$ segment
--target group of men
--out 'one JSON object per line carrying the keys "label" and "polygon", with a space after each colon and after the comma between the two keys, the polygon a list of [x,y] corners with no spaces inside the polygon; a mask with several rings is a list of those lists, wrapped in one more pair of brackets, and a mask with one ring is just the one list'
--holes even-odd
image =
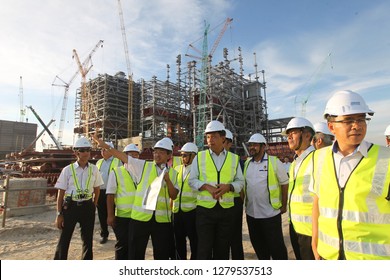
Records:
{"label": "group of men", "polygon": [[[267,154],[267,143],[263,135],[255,132],[248,141],[249,157],[243,162],[238,155],[229,151],[234,137],[220,121],[212,120],[204,131],[208,149],[199,152],[195,143],[186,143],[179,151],[181,155],[181,164],[174,167],[169,166],[173,151],[173,142],[168,138],[161,139],[153,147],[153,161],[138,160],[139,151],[133,148],[122,152],[113,148],[111,144],[94,137],[94,141],[102,148],[103,159],[95,165],[88,163],[91,144],[83,137],[74,146],[77,162],[64,168],[56,185],[58,192],[56,226],[61,229],[61,236],[55,254],[55,259],[66,259],[69,245],[76,222],[80,223],[83,242],[83,259],[92,259],[92,240],[95,206],[98,205],[102,243],[107,241],[108,234],[107,225],[112,226],[117,240],[115,247],[115,259],[144,259],[148,241],[151,236],[154,259],[195,259],[245,259],[242,244],[242,220],[244,208],[251,242],[258,259],[288,260],[282,229],[282,214],[288,212],[290,237],[296,259],[390,259],[390,150],[364,141],[368,118],[373,113],[359,94],[351,91],[336,92],[328,102],[324,114],[327,123],[314,124],[304,118],[293,118],[283,133],[295,155],[288,172],[279,158]],[[187,253],[187,237],[191,253]]]}

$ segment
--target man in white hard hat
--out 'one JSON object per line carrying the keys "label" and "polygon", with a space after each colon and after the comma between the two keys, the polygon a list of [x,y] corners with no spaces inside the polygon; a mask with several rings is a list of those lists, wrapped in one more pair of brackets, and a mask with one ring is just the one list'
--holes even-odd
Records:
{"label": "man in white hard hat", "polygon": [[[104,183],[100,188],[100,193],[98,202],[97,207],[100,226],[100,234],[101,238],[100,240],[100,244],[104,244],[107,242],[109,234],[107,222],[107,200],[106,191],[109,174],[112,170],[122,165],[121,161],[118,159],[113,157],[110,150],[102,148],[101,151],[102,159],[99,159],[96,164],[102,176]],[[110,148],[114,148],[113,142],[106,142],[106,144],[110,146]]]}
{"label": "man in white hard hat", "polygon": [[[129,250],[129,240],[132,235],[131,226],[131,212],[135,196],[137,181],[135,181],[126,168],[123,165],[110,172],[109,178],[107,184],[107,188],[106,192],[107,198],[107,209],[108,215],[107,220],[107,224],[113,228],[116,237],[115,250],[115,260],[126,260],[130,259]],[[140,150],[135,144],[129,144],[124,148],[123,152],[134,158],[139,158]]]}
{"label": "man in white hard hat", "polygon": [[183,260],[187,260],[187,243],[186,239],[188,236],[191,252],[190,257],[191,261],[197,259],[197,244],[198,240],[196,230],[196,210],[197,192],[190,188],[188,181],[192,162],[198,151],[197,147],[193,142],[188,142],[179,150],[182,160],[182,164],[174,168],[178,173],[178,183],[180,187],[180,194],[173,202],[173,219],[175,239],[176,259]]}
{"label": "man in white hard hat", "polygon": [[287,207],[288,177],[282,162],[276,156],[269,156],[266,152],[266,139],[259,133],[255,133],[250,138],[248,142],[249,153],[251,157],[247,159],[244,166],[245,189],[245,198],[246,218],[250,239],[253,247],[259,260],[287,260],[287,250],[284,241],[282,227],[282,219],[281,215],[286,212]]}
{"label": "man in white hard hat", "polygon": [[88,162],[90,158],[91,144],[87,138],[81,137],[75,143],[73,147],[74,153],[77,159],[76,162],[64,167],[55,185],[58,190],[57,201],[57,211],[55,223],[57,228],[61,230],[61,234],[56,249],[54,259],[64,260],[67,259],[70,243],[76,224],[79,223],[83,245],[82,260],[93,260],[93,235],[95,219],[95,212],[98,201],[100,189],[104,182],[98,169],[96,166]]}
{"label": "man in white hard hat", "polygon": [[367,130],[367,124],[374,112],[370,109],[363,98],[358,93],[348,90],[336,92],[328,101],[324,113],[324,117],[327,121],[329,129],[335,136],[336,140],[331,146],[315,151],[313,158],[313,177],[311,190],[315,193],[313,207],[313,249],[316,259],[343,260],[390,260],[390,163],[390,150],[386,147],[370,143],[364,140]]}
{"label": "man in white hard hat", "polygon": [[[168,168],[167,163],[172,154],[172,142],[166,139],[162,139],[156,142],[153,148],[153,153],[154,161],[151,162],[130,157],[124,153],[110,147],[102,140],[94,136],[94,140],[103,148],[110,149],[112,155],[121,160],[132,177],[138,183],[132,210],[131,215],[133,230],[131,241],[129,245],[129,252],[130,258],[139,260],[145,258],[145,253],[150,235],[152,239],[154,259],[169,259],[170,248],[172,247],[170,240],[172,240],[171,214],[170,200],[176,199],[179,191],[177,183],[177,172],[172,168]],[[163,176],[162,186],[159,192],[155,210],[146,209],[143,201],[152,184],[159,176]]]}
{"label": "man in white hard hat", "polygon": [[310,121],[301,117],[297,117],[290,120],[284,133],[287,137],[289,148],[295,152],[294,160],[290,167],[289,180],[288,205],[290,225],[289,224],[291,242],[293,247],[296,259],[313,260],[314,256],[311,247],[312,228],[311,227],[311,216],[313,196],[309,189],[309,184],[312,172],[312,162],[311,158],[314,147],[310,145],[314,134],[314,127]]}
{"label": "man in white hard hat", "polygon": [[229,259],[229,247],[231,235],[231,222],[233,218],[234,193],[239,193],[243,186],[244,181],[239,162],[238,156],[224,149],[225,134],[226,134],[224,125],[218,121],[215,120],[208,123],[205,130],[206,139],[209,149],[198,153],[193,162],[190,173],[189,184],[193,190],[198,191],[196,219],[196,225],[198,236],[198,245],[197,258],[202,260],[209,259]]}
{"label": "man in white hard hat", "polygon": [[328,146],[332,145],[334,138],[334,136],[329,130],[327,123],[323,122],[318,122],[314,124],[315,134],[312,140],[312,145],[313,145],[315,149],[318,149]]}
{"label": "man in white hard hat", "polygon": [[384,133],[384,134],[386,138],[386,146],[389,147],[390,147],[390,125],[388,126],[387,127]]}

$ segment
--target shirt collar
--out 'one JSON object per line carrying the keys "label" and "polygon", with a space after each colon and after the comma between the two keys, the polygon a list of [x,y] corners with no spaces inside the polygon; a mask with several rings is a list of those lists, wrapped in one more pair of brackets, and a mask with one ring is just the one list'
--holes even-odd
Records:
{"label": "shirt collar", "polygon": [[[75,169],[79,167],[81,166],[79,165],[77,160],[74,164]],[[89,162],[87,162],[86,167],[89,167]]]}
{"label": "shirt collar", "polygon": [[217,156],[224,155],[226,155],[227,151],[224,149],[223,148],[222,152],[218,155],[210,149],[209,149],[211,156],[213,154]]}
{"label": "shirt collar", "polygon": [[[352,154],[352,155],[357,153],[360,152],[360,153],[363,157],[367,157],[368,153],[368,150],[371,145],[372,144],[368,142],[363,140],[357,147]],[[333,153],[338,153],[338,144],[337,140],[333,143],[332,148]]]}
{"label": "shirt collar", "polygon": [[294,156],[294,160],[301,159],[305,158],[308,154],[315,150],[315,148],[311,145],[299,156],[298,157],[296,153]]}
{"label": "shirt collar", "polygon": [[256,162],[260,163],[264,161],[268,161],[268,156],[266,152],[265,152],[261,160],[259,161],[255,161],[255,160],[252,156],[251,160],[252,162]]}

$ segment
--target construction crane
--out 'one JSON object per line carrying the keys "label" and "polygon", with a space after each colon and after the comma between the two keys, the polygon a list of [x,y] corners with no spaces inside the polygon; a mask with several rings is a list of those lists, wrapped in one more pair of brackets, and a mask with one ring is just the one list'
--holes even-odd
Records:
{"label": "construction crane", "polygon": [[[73,58],[75,58],[78,65],[80,74],[82,78],[81,91],[81,111],[82,109],[80,121],[81,123],[84,119],[85,124],[84,129],[84,133],[87,137],[89,133],[89,120],[91,111],[95,112],[95,117],[97,117],[97,114],[89,92],[87,92],[86,87],[86,77],[93,65],[92,65],[91,61],[92,55],[96,52],[97,48],[103,46],[103,40],[99,40],[99,41],[92,50],[82,64],[75,48],[73,51]],[[93,110],[90,110],[91,106]]]}
{"label": "construction crane", "polygon": [[24,115],[25,117],[26,111],[24,107],[23,94],[23,89],[22,76],[20,76],[19,93],[20,109],[20,122],[24,122],[25,120]]}
{"label": "construction crane", "polygon": [[128,77],[128,125],[127,129],[128,133],[128,137],[132,137],[133,123],[133,75],[131,71],[131,68],[129,56],[127,40],[124,21],[123,12],[120,0],[118,0],[118,4],[120,23],[123,42],[125,56],[127,69]]}

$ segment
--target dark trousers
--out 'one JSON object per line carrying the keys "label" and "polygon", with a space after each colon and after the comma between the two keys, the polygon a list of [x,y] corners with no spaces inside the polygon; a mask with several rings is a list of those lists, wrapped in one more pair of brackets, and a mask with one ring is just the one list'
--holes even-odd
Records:
{"label": "dark trousers", "polygon": [[129,244],[132,234],[132,229],[131,220],[130,218],[116,217],[115,218],[115,226],[113,229],[116,237],[115,250],[115,259],[118,260],[127,260],[132,259],[130,255],[129,254]]}
{"label": "dark trousers", "polygon": [[196,214],[196,226],[198,237],[198,242],[197,259],[202,260],[214,259],[217,260],[229,260],[229,249],[231,234],[233,215],[233,208],[222,208],[218,202],[217,202],[215,206],[209,209],[197,205]]}
{"label": "dark trousers", "polygon": [[257,219],[247,215],[246,217],[247,219],[248,229],[251,242],[254,249],[259,260],[287,260],[288,258],[287,250],[284,241],[282,228],[281,213],[273,217]]}
{"label": "dark trousers", "polygon": [[242,234],[243,214],[243,202],[241,198],[242,197],[235,197],[234,199],[233,214],[232,229],[231,244],[230,242],[231,258],[233,260],[243,260],[244,258],[244,254],[242,238]]}
{"label": "dark trousers", "polygon": [[293,244],[293,240],[292,236],[294,236],[294,242],[293,247],[297,260],[297,253],[299,257],[299,260],[314,260],[315,258],[311,247],[312,237],[298,233],[295,230],[292,223],[290,223],[290,239]]}
{"label": "dark trousers", "polygon": [[82,250],[82,260],[93,260],[93,234],[95,218],[95,206],[92,201],[93,200],[89,200],[81,203],[71,202],[67,210],[64,210],[63,214],[64,220],[64,227],[61,231],[60,238],[56,248],[54,259],[57,260],[65,260],[67,259],[70,243],[76,224],[79,223],[80,225],[81,237],[83,243]]}
{"label": "dark trousers", "polygon": [[187,260],[187,242],[186,238],[188,237],[190,245],[191,253],[190,259],[193,260],[197,259],[197,253],[198,239],[196,229],[196,211],[195,209],[188,212],[179,211],[178,213],[173,213],[173,219],[175,239],[175,246],[177,255],[177,259],[183,260]]}
{"label": "dark trousers", "polygon": [[98,207],[98,216],[100,224],[100,236],[103,237],[108,237],[109,234],[107,222],[107,207],[106,190],[101,188],[98,200],[97,209]]}
{"label": "dark trousers", "polygon": [[300,252],[298,240],[297,233],[296,233],[294,228],[291,222],[289,224],[289,232],[291,244],[292,245],[296,260],[302,260],[302,258]]}
{"label": "dark trousers", "polygon": [[131,258],[138,260],[145,260],[145,254],[150,235],[152,240],[154,260],[168,260],[170,256],[170,249],[174,245],[170,243],[173,240],[172,235],[173,231],[172,228],[171,223],[160,223],[156,222],[154,214],[150,221],[145,222],[134,220],[132,219],[131,223],[133,230],[132,237],[129,246],[129,253]]}

